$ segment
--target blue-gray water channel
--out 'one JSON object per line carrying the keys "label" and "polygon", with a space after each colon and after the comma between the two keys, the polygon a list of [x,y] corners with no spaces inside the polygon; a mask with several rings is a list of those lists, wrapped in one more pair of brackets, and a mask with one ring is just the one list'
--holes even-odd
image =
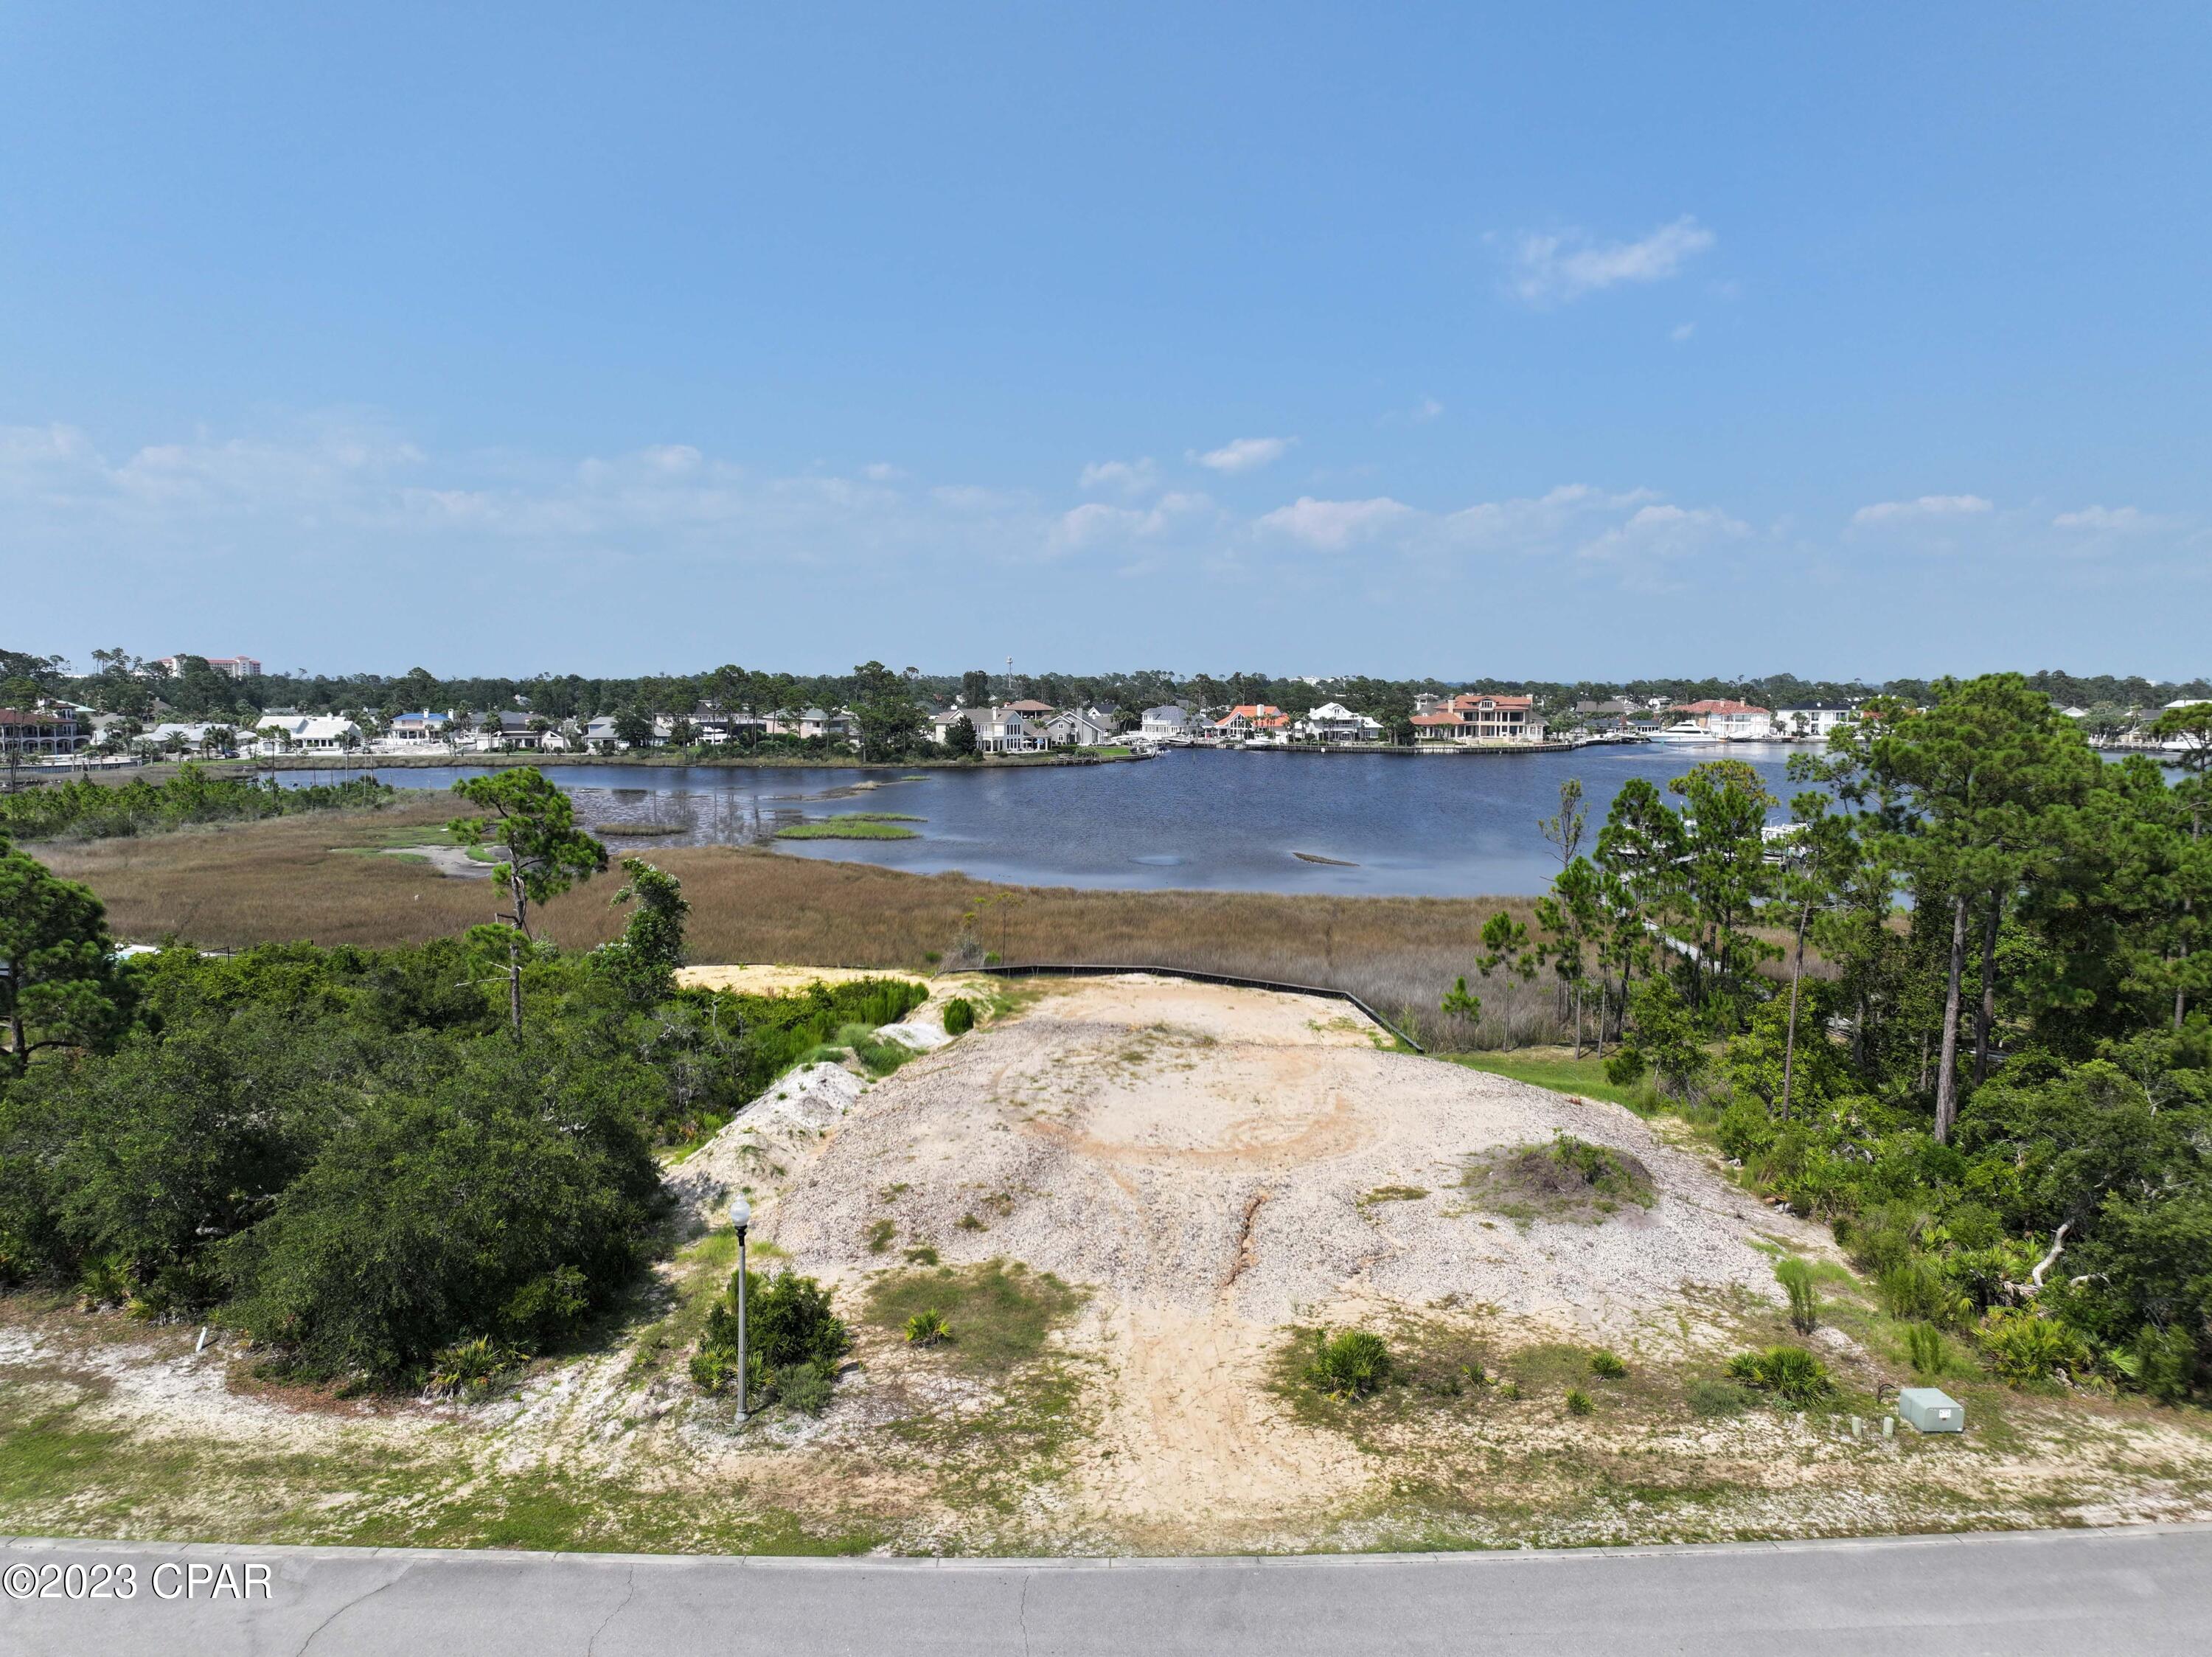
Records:
{"label": "blue-gray water channel", "polygon": [[[645,855],[666,844],[774,844],[781,854],[865,862],[923,874],[952,871],[1010,883],[1101,888],[1197,888],[1359,895],[1458,896],[1541,892],[1559,865],[1537,823],[1556,811],[1561,781],[1580,779],[1589,814],[1585,850],[1592,850],[1611,800],[1629,777],[1645,777],[1662,788],[1699,762],[1721,756],[1749,762],[1780,801],[1800,791],[1785,779],[1789,746],[1734,744],[1718,746],[1601,746],[1556,753],[1428,756],[1286,753],[1260,751],[1170,751],[1147,761],[1069,767],[939,768],[924,771],[713,766],[548,765],[546,772],[573,796],[585,823],[664,824],[666,837],[610,838],[617,852]],[[778,827],[857,811],[908,814],[913,840],[774,840]],[[441,789],[479,768],[387,769],[379,774],[400,787]]]}

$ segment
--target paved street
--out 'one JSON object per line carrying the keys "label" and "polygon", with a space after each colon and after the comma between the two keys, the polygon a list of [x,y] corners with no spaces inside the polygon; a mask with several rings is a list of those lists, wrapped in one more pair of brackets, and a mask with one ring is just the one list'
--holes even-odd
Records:
{"label": "paved street", "polygon": [[[1608,1657],[1656,1652],[1771,1654],[1958,1654],[2203,1653],[2212,1623],[2212,1526],[2132,1530],[1644,1550],[1249,1560],[1074,1562],[800,1561],[163,1546],[21,1540],[0,1543],[0,1648],[21,1657],[143,1652],[167,1657],[465,1654],[470,1657],[677,1657],[680,1654],[1112,1654],[1492,1653]],[[94,1600],[21,1596],[112,1591],[128,1581],[135,1597]]]}

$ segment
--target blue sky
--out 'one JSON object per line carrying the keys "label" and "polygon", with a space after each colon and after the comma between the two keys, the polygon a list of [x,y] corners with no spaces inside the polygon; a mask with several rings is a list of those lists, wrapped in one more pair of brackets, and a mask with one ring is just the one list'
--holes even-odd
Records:
{"label": "blue sky", "polygon": [[1607,678],[1655,673],[1897,674],[2043,665],[2184,678],[2212,669],[2203,618],[2212,588],[2212,14],[2201,5],[762,7],[100,6],[79,1],[0,11],[0,558],[11,649],[256,654],[273,668],[631,672],[702,666],[1017,665]]}

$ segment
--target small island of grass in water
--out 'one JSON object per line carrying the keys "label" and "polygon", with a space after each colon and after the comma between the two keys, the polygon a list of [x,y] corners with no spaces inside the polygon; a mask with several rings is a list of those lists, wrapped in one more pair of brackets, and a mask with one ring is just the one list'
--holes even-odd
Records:
{"label": "small island of grass in water", "polygon": [[915,831],[901,825],[926,819],[905,813],[863,812],[841,814],[825,819],[810,820],[778,828],[775,838],[792,839],[824,839],[890,840],[919,838]]}

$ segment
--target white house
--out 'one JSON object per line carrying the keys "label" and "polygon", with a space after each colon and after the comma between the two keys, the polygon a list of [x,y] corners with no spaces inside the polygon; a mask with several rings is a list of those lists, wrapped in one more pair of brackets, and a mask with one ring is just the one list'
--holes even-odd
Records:
{"label": "white house", "polygon": [[1051,745],[1043,727],[1012,704],[1000,706],[955,709],[933,716],[930,722],[933,734],[939,744],[947,742],[950,728],[961,718],[968,718],[976,733],[979,752],[1024,752],[1042,751]]}
{"label": "white house", "polygon": [[583,740],[590,749],[611,751],[624,746],[617,734],[615,716],[601,715],[592,717],[585,723],[582,734]]}
{"label": "white house", "polygon": [[1084,710],[1065,710],[1054,714],[1044,722],[1043,729],[1048,742],[1055,746],[1097,746],[1109,744],[1115,736],[1113,718],[1094,708]]}
{"label": "white house", "polygon": [[1809,704],[1805,706],[1777,710],[1771,717],[1774,728],[1786,737],[1824,740],[1841,725],[1856,722],[1858,717],[1857,709],[1835,704]]}
{"label": "white house", "polygon": [[452,722],[452,714],[426,710],[399,714],[392,720],[387,734],[388,740],[398,743],[411,743],[443,740]]}
{"label": "white house", "polygon": [[264,717],[254,729],[261,745],[276,751],[337,752],[361,746],[362,734],[354,721],[337,715],[319,716],[289,715]]}
{"label": "white house", "polygon": [[1294,723],[1291,733],[1300,739],[1334,743],[1371,742],[1382,740],[1385,732],[1381,723],[1370,716],[1354,712],[1340,704],[1333,702],[1321,705]]}
{"label": "white house", "polygon": [[1692,723],[1713,735],[1733,740],[1765,740],[1771,736],[1777,717],[1771,710],[1729,699],[1701,700],[1676,710],[1682,722]]}
{"label": "white house", "polygon": [[1158,742],[1183,739],[1194,734],[1196,722],[1189,711],[1176,704],[1144,710],[1140,720],[1139,734],[1146,740]]}

